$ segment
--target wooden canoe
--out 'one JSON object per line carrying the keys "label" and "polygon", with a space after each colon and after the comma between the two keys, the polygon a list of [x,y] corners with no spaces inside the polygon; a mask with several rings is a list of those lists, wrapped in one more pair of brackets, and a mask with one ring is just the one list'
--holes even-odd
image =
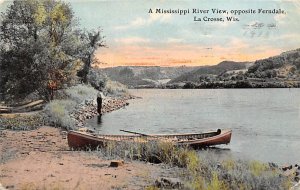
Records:
{"label": "wooden canoe", "polygon": [[100,135],[84,133],[85,132],[72,131],[68,132],[67,139],[68,137],[68,143],[69,147],[76,150],[85,149],[94,149],[103,147],[107,145],[108,143],[113,142],[117,143],[128,142],[145,143],[151,141],[160,141],[171,142],[179,146],[189,146],[193,148],[199,148],[216,145],[225,144],[229,144],[231,140],[231,136],[232,132],[231,130],[222,130],[218,129],[217,131],[203,133],[181,134],[159,135],[149,135],[145,136],[141,135]]}

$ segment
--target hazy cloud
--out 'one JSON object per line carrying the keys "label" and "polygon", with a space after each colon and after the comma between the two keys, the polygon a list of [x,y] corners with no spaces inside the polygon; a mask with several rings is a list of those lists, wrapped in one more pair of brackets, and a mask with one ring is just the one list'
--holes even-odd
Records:
{"label": "hazy cloud", "polygon": [[126,38],[119,38],[115,39],[116,44],[117,43],[130,44],[145,43],[149,43],[150,41],[150,39],[143,38],[139,37],[130,37]]}
{"label": "hazy cloud", "polygon": [[124,30],[124,29],[140,27],[144,26],[149,25],[155,22],[160,22],[164,23],[168,22],[171,18],[171,15],[157,14],[153,13],[151,14],[150,14],[148,18],[136,17],[138,18],[136,18],[128,24],[126,25],[116,26],[115,29],[120,30]]}
{"label": "hazy cloud", "polygon": [[176,38],[168,38],[167,41],[169,43],[179,43],[184,42],[184,39]]}

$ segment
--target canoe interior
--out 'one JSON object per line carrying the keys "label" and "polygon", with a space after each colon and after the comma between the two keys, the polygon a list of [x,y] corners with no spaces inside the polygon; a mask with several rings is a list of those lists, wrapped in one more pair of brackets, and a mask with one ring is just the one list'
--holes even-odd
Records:
{"label": "canoe interior", "polygon": [[139,135],[105,135],[87,134],[79,132],[73,131],[68,132],[68,143],[71,148],[78,149],[85,147],[94,149],[96,147],[104,147],[107,143],[112,142],[122,143],[123,142],[129,142],[144,143],[152,141],[159,141],[170,142],[174,143],[178,145],[186,145],[190,146],[194,148],[200,148],[206,146],[221,144],[226,144],[230,143],[231,135],[231,130],[218,130],[218,131],[203,133],[195,134],[181,134],[159,135],[149,135],[145,136]]}
{"label": "canoe interior", "polygon": [[218,132],[207,132],[209,133],[193,134],[179,134],[161,135],[163,134],[155,135],[149,135],[145,136],[137,135],[96,135],[96,137],[105,139],[114,140],[126,140],[139,139],[141,138],[146,140],[165,139],[173,140],[177,141],[184,140],[190,140],[201,139],[211,137],[218,135]]}

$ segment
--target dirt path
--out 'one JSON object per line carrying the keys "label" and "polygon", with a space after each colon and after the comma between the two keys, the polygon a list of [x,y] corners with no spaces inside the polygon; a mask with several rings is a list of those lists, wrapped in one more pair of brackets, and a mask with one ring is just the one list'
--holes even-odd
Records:
{"label": "dirt path", "polygon": [[162,170],[158,166],[137,162],[125,162],[125,165],[115,168],[109,167],[110,161],[103,159],[95,152],[91,152],[69,151],[67,146],[66,133],[58,129],[49,127],[43,127],[36,130],[30,131],[12,131],[6,130],[0,131],[0,184],[7,189],[104,189],[144,189],[145,186],[153,183],[157,177],[161,176]]}

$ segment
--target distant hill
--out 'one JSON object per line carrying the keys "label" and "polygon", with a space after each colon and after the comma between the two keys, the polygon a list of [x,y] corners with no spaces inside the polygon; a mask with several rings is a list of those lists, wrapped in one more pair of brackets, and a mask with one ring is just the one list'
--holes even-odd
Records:
{"label": "distant hill", "polygon": [[247,70],[246,76],[253,78],[271,78],[292,79],[299,79],[300,63],[300,48],[295,50],[285,52],[280,54],[281,55],[271,57],[264,59],[258,60],[254,62],[253,66],[249,67],[248,72]]}
{"label": "distant hill", "polygon": [[289,88],[293,87],[298,88],[300,87],[300,49],[284,52],[279,55],[270,57],[265,59],[258,60],[254,62],[238,62],[226,61],[214,66],[206,66],[182,75],[168,82],[166,88]]}
{"label": "distant hill", "polygon": [[189,81],[190,82],[199,82],[200,77],[202,77],[206,75],[219,75],[228,71],[239,70],[247,69],[247,66],[252,63],[248,62],[240,62],[228,61],[224,61],[222,62],[221,62],[217,65],[209,66],[205,66],[184,74],[176,78],[172,79],[169,83],[174,83],[185,82]]}
{"label": "distant hill", "polygon": [[253,62],[246,62],[224,61],[216,65],[210,66],[187,67],[185,66],[178,67],[140,66],[121,66],[117,67],[100,69],[98,72],[113,80],[126,85],[131,88],[266,88],[270,87],[274,88],[278,87],[282,88],[287,87],[296,87],[300,86],[300,49],[297,49],[279,54],[281,55],[271,57]]}
{"label": "distant hill", "polygon": [[175,67],[170,67],[148,66],[120,66],[118,67],[114,67],[101,69],[100,71],[104,73],[106,76],[112,80],[117,81],[126,85],[130,87],[135,87],[149,85],[156,86],[162,83],[165,83],[172,79],[177,77],[183,74],[191,71],[200,67],[189,67],[185,66]]}

